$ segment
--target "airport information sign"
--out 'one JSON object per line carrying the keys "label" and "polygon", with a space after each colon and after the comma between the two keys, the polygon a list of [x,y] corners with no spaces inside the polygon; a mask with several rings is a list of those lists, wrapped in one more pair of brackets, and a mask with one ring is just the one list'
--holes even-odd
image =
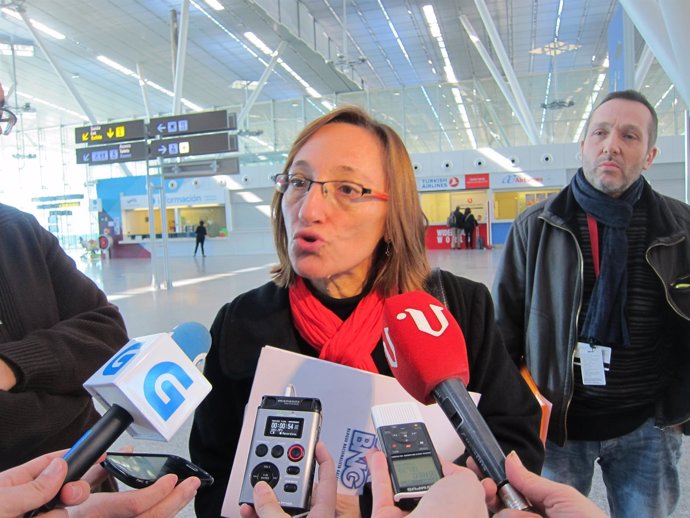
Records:
{"label": "airport information sign", "polygon": [[77,164],[99,165],[125,162],[146,160],[148,157],[148,145],[146,141],[136,141],[132,142],[106,145],[102,146],[95,146],[77,149],[76,154]]}
{"label": "airport information sign", "polygon": [[75,140],[76,144],[86,144],[91,145],[106,144],[114,142],[138,140],[142,140],[146,137],[145,124],[144,120],[132,120],[123,122],[113,123],[81,127],[75,129]]}
{"label": "airport information sign", "polygon": [[230,152],[238,152],[238,137],[227,132],[237,129],[237,118],[235,113],[229,113],[225,110],[213,111],[154,118],[147,125],[144,120],[135,120],[75,128],[75,141],[77,145],[86,144],[87,146],[76,149],[76,164],[100,165],[161,158],[171,158]]}
{"label": "airport information sign", "polygon": [[164,158],[201,155],[228,152],[233,152],[238,150],[238,143],[236,135],[229,135],[226,133],[210,133],[207,134],[151,141],[150,152],[150,157],[155,158],[160,157]]}
{"label": "airport information sign", "polygon": [[151,119],[148,128],[148,137],[155,137],[159,136],[163,138],[172,136],[228,130],[237,130],[236,114],[228,114],[227,110],[219,110],[217,111],[196,113],[156,118]]}

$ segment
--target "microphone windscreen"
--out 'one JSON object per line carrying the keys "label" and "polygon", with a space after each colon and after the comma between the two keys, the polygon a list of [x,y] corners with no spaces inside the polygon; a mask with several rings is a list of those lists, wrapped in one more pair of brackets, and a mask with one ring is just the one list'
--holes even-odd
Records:
{"label": "microphone windscreen", "polygon": [[426,292],[416,291],[398,295],[385,299],[383,315],[384,322],[383,341],[385,354],[394,376],[405,390],[416,399],[424,404],[428,404],[434,401],[432,390],[443,381],[454,378],[459,379],[466,385],[469,381],[469,367],[465,339],[458,323],[443,304]]}
{"label": "microphone windscreen", "polygon": [[179,324],[172,331],[172,338],[184,352],[191,361],[196,364],[205,357],[209,350],[211,345],[211,336],[206,327],[197,322],[192,321]]}

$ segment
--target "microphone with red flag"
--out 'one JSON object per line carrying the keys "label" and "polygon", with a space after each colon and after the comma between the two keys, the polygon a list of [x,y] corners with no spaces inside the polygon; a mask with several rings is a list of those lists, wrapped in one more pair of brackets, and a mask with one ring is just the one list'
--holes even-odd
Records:
{"label": "microphone with red flag", "polygon": [[428,293],[417,290],[388,298],[384,302],[384,319],[383,342],[385,354],[394,376],[405,390],[416,399],[425,404],[437,402],[448,418],[465,445],[471,456],[485,475],[495,481],[498,487],[498,494],[505,506],[512,509],[531,510],[530,503],[508,483],[505,468],[505,456],[487,424],[477,409],[466,388],[470,376],[465,339],[459,325],[444,305]]}

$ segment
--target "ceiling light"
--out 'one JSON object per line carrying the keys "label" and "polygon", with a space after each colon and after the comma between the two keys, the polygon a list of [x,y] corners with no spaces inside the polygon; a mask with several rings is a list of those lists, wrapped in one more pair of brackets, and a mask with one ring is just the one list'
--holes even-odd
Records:
{"label": "ceiling light", "polygon": [[[38,30],[56,39],[61,40],[66,39],[65,35],[61,33],[34,19],[29,19],[31,25]],[[3,7],[0,11],[18,20],[23,21],[22,16],[15,10],[7,7]]]}
{"label": "ceiling light", "polygon": [[213,9],[217,11],[225,10],[223,6],[222,6],[218,0],[205,0],[206,4]]}
{"label": "ceiling light", "polygon": [[100,62],[114,69],[127,76],[138,77],[137,74],[130,69],[126,67],[103,55],[99,55],[96,59]]}
{"label": "ceiling light", "polygon": [[245,32],[244,35],[250,42],[265,54],[269,56],[273,56],[273,51],[257,36],[252,32]]}
{"label": "ceiling light", "polygon": [[[582,116],[581,122],[580,123],[574,134],[574,138],[573,142],[578,143],[580,140],[580,136],[582,132],[596,100],[600,92],[606,77],[606,73],[600,73],[594,86],[591,94],[585,105],[586,109]],[[608,56],[605,60],[608,61]]]}
{"label": "ceiling light", "polygon": [[30,21],[35,28],[52,37],[59,40],[63,40],[66,38],[65,35],[53,29],[42,23],[32,19]]}
{"label": "ceiling light", "polygon": [[580,45],[567,43],[555,40],[547,44],[542,47],[536,48],[529,51],[530,53],[538,55],[542,55],[556,56],[566,52],[572,51],[580,48]]}
{"label": "ceiling light", "polygon": [[[323,96],[317,91],[285,62],[280,57],[276,62],[298,82],[299,82],[309,95],[316,98],[320,98]],[[252,32],[245,32],[244,35],[250,42],[265,54],[272,57],[274,55],[274,51],[269,48],[261,39]]]}
{"label": "ceiling light", "polygon": [[423,8],[423,12],[430,32],[436,41],[438,45],[444,64],[443,68],[445,73],[447,82],[452,83],[457,83],[457,78],[449,58],[446,46],[432,5],[425,5]]}
{"label": "ceiling light", "polygon": [[409,56],[398,33],[389,16],[387,11],[380,0],[378,0],[379,9],[380,8],[397,43],[406,60],[410,62]]}
{"label": "ceiling light", "polygon": [[8,15],[16,19],[21,21],[22,19],[20,14],[14,10],[6,7],[4,7],[0,9],[3,13]]}
{"label": "ceiling light", "polygon": [[256,90],[258,83],[257,81],[239,80],[235,80],[230,84],[230,88],[234,89],[245,90]]}
{"label": "ceiling light", "polygon": [[657,103],[654,106],[655,109],[658,109],[660,104],[662,103],[672,90],[674,88],[674,84],[671,84],[661,97]]}
{"label": "ceiling light", "polygon": [[68,114],[81,118],[83,117],[83,113],[76,112],[65,108],[64,107],[39,98],[33,96],[28,94],[25,94],[21,92],[17,92],[17,96],[31,100],[33,104],[34,103],[45,105]]}
{"label": "ceiling light", "polygon": [[[98,61],[116,70],[126,76],[133,77],[142,83],[172,98],[174,97],[174,93],[154,82],[147,79],[143,79],[136,73],[130,69],[107,57],[102,55],[97,56]],[[182,98],[180,102],[193,111],[202,111],[203,108],[184,98]]]}
{"label": "ceiling light", "polygon": [[463,123],[463,126],[466,132],[470,142],[473,149],[477,148],[476,140],[473,134],[469,120],[460,91],[459,89],[454,87],[452,91],[455,101]]}

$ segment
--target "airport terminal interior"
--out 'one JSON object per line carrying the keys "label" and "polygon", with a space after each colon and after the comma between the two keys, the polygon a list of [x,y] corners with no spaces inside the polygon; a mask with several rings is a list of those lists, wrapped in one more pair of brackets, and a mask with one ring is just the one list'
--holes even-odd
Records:
{"label": "airport terminal interior", "polygon": [[[644,93],[659,115],[659,155],[646,177],[655,190],[688,203],[689,157],[690,49],[690,2],[657,0],[283,0],[58,0],[0,0],[0,81],[7,97],[0,128],[0,202],[31,213],[57,238],[82,271],[95,281],[122,311],[131,337],[169,330],[181,322],[195,320],[209,326],[220,306],[242,292],[266,282],[276,258],[270,223],[270,205],[275,189],[271,176],[281,171],[294,137],[304,125],[338,106],[359,105],[399,133],[410,153],[422,207],[429,221],[425,240],[433,265],[490,285],[512,220],[523,210],[559,192],[580,168],[579,144],[588,115],[609,91],[632,88]],[[470,207],[478,219],[481,250],[453,250],[445,218],[455,206]],[[690,447],[686,440],[681,465],[682,500],[674,516],[690,516]],[[168,451],[187,457],[188,425],[168,445],[133,441],[138,450]],[[193,256],[195,228],[204,219],[208,230],[205,254]],[[604,484],[597,478],[592,498],[606,510]],[[2,137],[10,112],[17,117],[12,132]],[[190,506],[180,516],[194,516]],[[133,442],[125,436],[117,444]]]}

